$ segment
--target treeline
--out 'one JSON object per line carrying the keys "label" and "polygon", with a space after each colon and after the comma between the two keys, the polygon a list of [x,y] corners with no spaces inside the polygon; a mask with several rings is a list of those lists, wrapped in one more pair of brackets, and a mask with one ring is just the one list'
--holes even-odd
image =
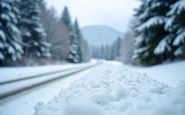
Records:
{"label": "treeline", "polygon": [[0,3],[0,65],[11,63],[17,63],[26,59],[26,61],[31,60],[29,59],[36,61],[36,59],[41,59],[60,60],[58,61],[66,60],[73,63],[79,63],[87,61],[90,59],[90,52],[89,47],[87,41],[83,37],[77,19],[76,19],[74,23],[71,20],[71,16],[66,6],[62,13],[60,18],[56,17],[54,8],[46,8],[46,3],[42,0],[1,0]]}
{"label": "treeline", "polygon": [[119,36],[113,43],[109,45],[110,44],[104,45],[102,45],[98,47],[92,46],[92,57],[98,59],[113,60],[119,60],[120,58],[120,54],[121,42],[122,40]]}

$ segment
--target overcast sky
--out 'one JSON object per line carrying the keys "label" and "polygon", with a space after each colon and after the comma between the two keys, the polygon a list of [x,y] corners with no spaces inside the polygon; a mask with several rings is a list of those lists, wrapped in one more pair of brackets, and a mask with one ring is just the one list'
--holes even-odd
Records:
{"label": "overcast sky", "polygon": [[128,26],[128,23],[133,14],[133,9],[137,7],[139,3],[135,0],[46,0],[46,1],[49,6],[53,6],[56,8],[58,16],[59,15],[60,15],[62,10],[65,5],[68,6],[68,7],[73,18],[78,18],[78,19],[80,23],[81,27],[88,25],[100,24],[107,25],[108,25],[117,29],[121,31],[125,31]]}

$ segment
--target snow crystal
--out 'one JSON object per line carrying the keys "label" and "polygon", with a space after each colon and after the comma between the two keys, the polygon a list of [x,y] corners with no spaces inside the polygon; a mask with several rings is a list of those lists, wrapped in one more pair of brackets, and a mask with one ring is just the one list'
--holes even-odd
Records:
{"label": "snow crystal", "polygon": [[150,28],[149,27],[157,24],[161,24],[165,23],[166,19],[164,16],[155,16],[157,17],[153,17],[151,18],[147,21],[138,27],[137,26],[136,30],[141,31],[146,28]]}
{"label": "snow crystal", "polygon": [[157,46],[154,51],[154,54],[160,54],[165,52],[165,50],[170,51],[171,51],[171,47],[169,46],[168,39],[170,39],[169,35],[168,37],[167,35],[165,38],[161,40]]}
{"label": "snow crystal", "polygon": [[185,31],[184,31],[176,37],[173,43],[174,46],[178,46],[180,43],[184,43],[185,37]]}

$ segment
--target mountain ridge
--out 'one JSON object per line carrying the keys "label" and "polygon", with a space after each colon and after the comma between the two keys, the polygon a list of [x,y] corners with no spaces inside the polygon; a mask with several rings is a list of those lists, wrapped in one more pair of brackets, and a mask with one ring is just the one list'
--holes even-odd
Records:
{"label": "mountain ridge", "polygon": [[87,25],[89,26],[85,26],[81,28],[82,32],[82,35],[83,33],[85,40],[86,38],[89,43],[90,44],[95,46],[99,46],[103,44],[103,45],[108,44],[112,44],[114,40],[115,40],[119,37],[123,37],[124,33],[110,26],[104,25]]}

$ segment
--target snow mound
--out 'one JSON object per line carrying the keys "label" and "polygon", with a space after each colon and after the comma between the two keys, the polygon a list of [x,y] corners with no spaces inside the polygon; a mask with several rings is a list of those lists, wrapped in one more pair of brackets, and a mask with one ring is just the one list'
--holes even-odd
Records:
{"label": "snow mound", "polygon": [[105,63],[95,68],[85,77],[72,83],[71,86],[64,90],[63,90],[55,97],[49,102],[47,104],[39,103],[35,106],[35,115],[184,115],[185,111],[185,97],[184,99],[185,91],[185,82],[181,81],[177,87],[173,88],[168,86],[149,77],[145,74],[141,74],[130,71],[120,65],[114,65],[109,63]]}

